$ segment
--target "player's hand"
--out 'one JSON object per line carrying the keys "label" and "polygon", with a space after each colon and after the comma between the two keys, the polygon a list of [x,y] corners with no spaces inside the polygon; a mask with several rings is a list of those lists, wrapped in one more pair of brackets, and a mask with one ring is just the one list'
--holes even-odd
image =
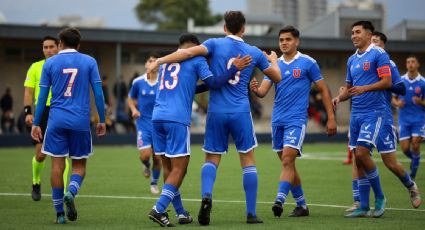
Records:
{"label": "player's hand", "polygon": [[241,59],[239,54],[234,60],[232,64],[239,70],[241,70],[247,67],[251,64],[252,60],[252,57],[249,55],[247,55],[242,58]]}
{"label": "player's hand", "polygon": [[105,123],[98,123],[96,127],[96,135],[100,137],[100,136],[104,136],[106,133],[106,127]]}
{"label": "player's hand", "polygon": [[334,110],[336,110],[338,105],[339,105],[340,101],[340,99],[338,96],[334,98],[333,97],[332,102]]}
{"label": "player's hand", "polygon": [[263,51],[263,53],[267,58],[269,62],[277,61],[278,58],[276,53],[273,51],[271,51],[270,55]]}
{"label": "player's hand", "polygon": [[250,90],[255,93],[259,92],[258,91],[258,82],[255,77],[250,81]]}
{"label": "player's hand", "polygon": [[351,87],[348,91],[351,96],[356,96],[361,94],[365,92],[366,92],[366,88],[363,86],[355,86]]}
{"label": "player's hand", "polygon": [[140,113],[138,110],[134,110],[133,112],[132,110],[132,117],[135,118],[139,118],[141,114]]}
{"label": "player's hand", "polygon": [[31,132],[31,136],[35,141],[40,142],[41,142],[42,138],[42,134],[40,126],[32,126]]}
{"label": "player's hand", "polygon": [[413,96],[412,98],[412,102],[415,104],[420,104],[422,99],[421,98],[417,96]]}
{"label": "player's hand", "polygon": [[332,136],[336,134],[337,130],[337,125],[335,119],[328,119],[326,127],[326,132],[328,136]]}
{"label": "player's hand", "polygon": [[155,72],[155,70],[159,68],[159,60],[158,62],[159,57],[155,62],[146,63],[145,65],[147,74],[150,74],[151,72]]}
{"label": "player's hand", "polygon": [[31,114],[29,114],[25,116],[25,122],[27,126],[32,126],[33,122],[33,115]]}
{"label": "player's hand", "polygon": [[397,103],[397,107],[400,108],[404,107],[405,103],[405,101],[403,100],[398,100]]}

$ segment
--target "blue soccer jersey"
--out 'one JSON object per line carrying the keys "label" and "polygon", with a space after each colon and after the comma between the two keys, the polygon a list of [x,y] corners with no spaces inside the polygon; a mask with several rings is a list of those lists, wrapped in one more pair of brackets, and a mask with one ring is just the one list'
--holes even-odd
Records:
{"label": "blue soccer jersey", "polygon": [[[364,53],[360,54],[358,51],[349,58],[347,64],[347,73],[346,82],[353,86],[359,86],[370,85],[380,81],[380,77],[391,77],[390,60],[388,54],[382,49],[372,44],[371,44]],[[373,111],[384,111],[386,106],[385,91],[370,91],[352,97],[352,114],[361,113],[367,113]]]}
{"label": "blue soccer jersey", "polygon": [[51,90],[52,94],[50,113],[48,122],[49,126],[53,126],[67,129],[85,131],[90,130],[90,86],[101,81],[98,70],[97,64],[95,59],[87,55],[80,53],[73,49],[67,49],[48,59],[43,67],[40,83],[40,87],[48,87],[52,86]]}
{"label": "blue soccer jersey", "polygon": [[[316,82],[323,79],[317,62],[309,56],[298,52],[292,61],[286,62],[283,57],[279,58],[278,64],[282,75],[282,79],[279,83],[275,84],[275,97],[272,115],[272,126],[280,126],[292,124],[306,124],[308,115],[307,110],[309,103],[309,95],[312,82]],[[265,75],[264,80],[270,81],[270,79]]]}
{"label": "blue soccer jersey", "polygon": [[399,109],[399,125],[408,124],[421,124],[424,122],[425,114],[425,109],[421,105],[413,103],[413,97],[416,96],[422,99],[425,99],[425,80],[419,75],[411,81],[407,75],[403,75],[402,79],[406,87],[406,95],[403,96],[401,95],[398,96],[399,99],[404,101],[404,106]]}
{"label": "blue soccer jersey", "polygon": [[209,39],[202,44],[208,51],[208,57],[211,57],[210,64],[212,73],[216,76],[224,76],[230,67],[233,60],[239,55],[242,57],[246,55],[251,55],[252,59],[251,65],[238,72],[232,80],[229,80],[229,83],[218,89],[211,89],[210,92],[208,112],[226,113],[243,112],[250,112],[250,107],[248,93],[248,85],[254,68],[257,67],[262,71],[263,71],[271,66],[264,54],[256,47],[247,44],[239,37],[232,35],[228,35],[227,37],[221,38],[215,38]]}
{"label": "blue soccer jersey", "polygon": [[146,73],[134,80],[130,89],[128,96],[133,99],[137,99],[137,108],[140,113],[140,117],[135,121],[140,124],[140,120],[144,119],[151,120],[156,98],[159,85],[158,78],[155,83],[151,84],[147,78]]}
{"label": "blue soccer jersey", "polygon": [[[391,105],[392,97],[392,93],[389,89],[384,92],[386,100],[385,102],[386,104],[385,112],[386,112],[387,119],[389,119],[393,124],[393,120],[392,103]],[[390,64],[392,81],[392,85],[394,85],[398,84],[402,82],[402,80],[397,67],[395,63],[391,60],[390,59]]]}
{"label": "blue soccer jersey", "polygon": [[198,79],[203,80],[213,75],[209,68],[206,59],[198,56],[179,63],[165,64],[161,66],[159,91],[157,97],[153,112],[152,121],[170,121],[180,123],[189,126],[191,121],[192,103],[194,98],[195,90]]}

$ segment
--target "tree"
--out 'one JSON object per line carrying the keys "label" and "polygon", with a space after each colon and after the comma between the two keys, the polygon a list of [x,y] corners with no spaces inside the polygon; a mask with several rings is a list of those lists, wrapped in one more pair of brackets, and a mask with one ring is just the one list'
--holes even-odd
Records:
{"label": "tree", "polygon": [[180,30],[186,30],[187,26],[187,20],[192,17],[197,25],[212,25],[221,20],[222,16],[220,15],[213,15],[209,8],[209,0],[140,0],[135,9],[138,19],[143,22],[149,24],[156,24],[158,30],[167,30],[171,29]]}

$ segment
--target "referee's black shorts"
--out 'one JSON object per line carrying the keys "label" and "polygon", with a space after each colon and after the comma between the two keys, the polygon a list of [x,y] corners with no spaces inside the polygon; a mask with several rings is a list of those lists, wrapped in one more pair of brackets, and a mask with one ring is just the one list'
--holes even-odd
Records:
{"label": "referee's black shorts", "polygon": [[39,144],[37,143],[42,143],[44,138],[44,136],[47,126],[47,124],[49,116],[50,107],[48,106],[46,106],[43,112],[40,124],[40,127],[42,131],[43,139],[42,138],[41,142],[36,141],[33,139],[32,141],[34,145]]}

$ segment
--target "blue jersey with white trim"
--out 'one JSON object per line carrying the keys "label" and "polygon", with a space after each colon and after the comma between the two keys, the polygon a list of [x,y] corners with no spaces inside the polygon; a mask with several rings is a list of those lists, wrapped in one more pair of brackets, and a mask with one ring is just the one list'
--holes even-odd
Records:
{"label": "blue jersey with white trim", "polygon": [[[347,71],[346,82],[354,86],[359,86],[370,85],[380,81],[380,77],[391,77],[390,60],[388,55],[383,49],[371,44],[364,53],[360,54],[358,51],[349,58],[347,64]],[[386,106],[385,91],[381,90],[379,91],[372,91],[363,93],[352,97],[352,107],[351,114],[360,113],[367,113],[376,110],[384,111]]]}
{"label": "blue jersey with white trim", "polygon": [[399,124],[403,124],[408,123],[410,124],[415,123],[423,123],[425,116],[425,109],[421,105],[413,103],[413,96],[416,96],[422,99],[425,99],[425,80],[419,75],[415,78],[411,80],[407,75],[402,76],[402,79],[406,87],[406,95],[403,96],[401,95],[398,96],[399,99],[404,101],[404,106],[399,109]]}
{"label": "blue jersey with white trim", "polygon": [[250,112],[250,107],[248,93],[248,86],[254,68],[257,67],[262,71],[263,71],[271,66],[264,54],[257,47],[249,45],[243,41],[240,37],[230,35],[223,38],[215,38],[209,39],[202,44],[208,51],[208,56],[210,59],[211,70],[215,76],[224,76],[226,72],[230,68],[233,61],[239,54],[242,57],[246,55],[251,55],[252,59],[252,63],[241,71],[238,71],[233,79],[223,86],[218,89],[210,89],[208,112],[230,113],[239,112]]}
{"label": "blue jersey with white trim", "polygon": [[83,131],[90,130],[90,85],[101,82],[96,61],[95,59],[87,55],[78,52],[72,49],[68,49],[60,52],[56,55],[46,60],[46,62],[43,67],[40,83],[40,87],[51,87],[52,96],[48,124],[53,125],[57,127]]}
{"label": "blue jersey with white trim", "polygon": [[[272,117],[272,125],[277,126],[293,124],[306,124],[308,115],[307,110],[309,103],[309,95],[312,82],[316,82],[323,79],[317,62],[309,56],[298,52],[292,61],[286,62],[283,57],[279,58],[278,63],[281,73],[282,79],[279,83],[275,84],[275,96]],[[270,79],[265,75],[264,80],[270,81]]]}
{"label": "blue jersey with white trim", "polygon": [[198,56],[179,63],[165,64],[161,66],[159,90],[153,112],[152,121],[169,121],[181,123],[190,127],[192,107],[196,86],[198,79],[203,80],[213,75],[210,70],[206,58]]}
{"label": "blue jersey with white trim", "polygon": [[140,116],[136,122],[139,123],[141,119],[145,119],[152,120],[152,114],[155,103],[156,98],[159,85],[158,79],[155,83],[151,84],[147,78],[146,74],[134,79],[134,80],[130,89],[129,93],[129,97],[137,100],[137,108],[140,112]]}

